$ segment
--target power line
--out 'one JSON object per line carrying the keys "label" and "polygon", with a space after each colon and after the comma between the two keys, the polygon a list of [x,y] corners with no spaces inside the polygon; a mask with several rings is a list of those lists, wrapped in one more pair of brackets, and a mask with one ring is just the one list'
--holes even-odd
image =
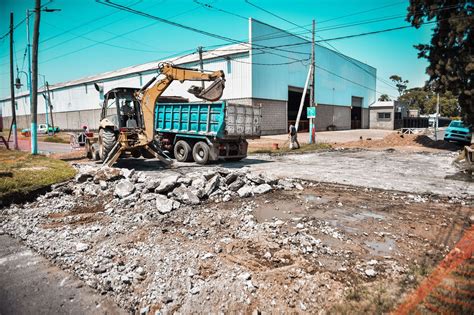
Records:
{"label": "power line", "polygon": [[[388,83],[361,66],[353,60],[342,53],[335,47],[329,43],[325,43],[334,49],[338,54],[338,56],[342,57],[344,59],[357,67],[376,79],[392,88],[396,89],[396,87]],[[283,17],[261,7],[251,3],[249,0],[245,0],[246,2],[247,3],[273,16],[284,21],[302,29],[307,30],[307,29],[287,19],[283,18]],[[317,36],[320,38],[325,42],[324,38],[321,37],[321,36]]]}
{"label": "power line", "polygon": [[203,3],[203,2],[197,0],[193,0],[193,2],[204,7],[208,9],[214,10],[231,15],[245,20],[248,20],[248,17],[243,16],[239,14],[222,9],[218,8],[207,3]]}
{"label": "power line", "polygon": [[403,3],[405,3],[405,1],[399,1],[397,2],[396,2],[379,7],[374,8],[349,14],[332,18],[318,22],[318,24],[326,23],[327,22],[337,20],[343,18],[349,17],[366,13],[382,9],[393,6]]}

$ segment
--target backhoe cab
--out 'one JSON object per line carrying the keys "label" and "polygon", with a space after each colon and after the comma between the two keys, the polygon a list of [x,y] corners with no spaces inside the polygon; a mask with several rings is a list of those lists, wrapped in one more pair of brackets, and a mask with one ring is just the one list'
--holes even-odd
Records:
{"label": "backhoe cab", "polygon": [[98,138],[89,138],[86,147],[88,156],[102,160],[103,164],[110,166],[124,153],[128,152],[134,157],[157,158],[167,164],[171,164],[171,160],[161,148],[160,142],[155,140],[155,130],[154,126],[155,108],[158,99],[170,84],[175,80],[182,82],[187,81],[209,81],[213,82],[206,88],[193,86],[187,91],[198,98],[210,101],[215,101],[221,98],[225,84],[224,71],[202,72],[197,70],[178,67],[167,63],[161,63],[158,68],[163,78],[154,77],[140,89],[130,88],[116,88],[106,93],[102,109]]}

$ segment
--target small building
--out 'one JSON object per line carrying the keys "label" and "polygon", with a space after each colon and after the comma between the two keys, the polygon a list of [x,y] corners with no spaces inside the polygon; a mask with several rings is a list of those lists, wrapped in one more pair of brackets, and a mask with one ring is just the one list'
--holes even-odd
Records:
{"label": "small building", "polygon": [[409,109],[407,104],[397,101],[378,101],[369,106],[370,112],[370,129],[378,129],[393,130],[401,128],[402,124],[401,123],[404,118],[409,117]]}
{"label": "small building", "polygon": [[[304,38],[250,18],[248,41],[204,51],[202,55],[205,70],[223,70],[226,77],[226,86],[222,99],[249,106],[262,106],[262,135],[287,133],[289,124],[296,122],[299,107],[308,73],[311,48],[311,42]],[[376,68],[321,45],[317,44],[315,48],[316,62],[314,97],[317,104],[316,130],[369,128],[369,106],[376,100]],[[93,129],[99,126],[100,108],[104,95],[94,89],[94,83],[102,84],[105,91],[118,87],[141,87],[156,75],[158,60],[108,72],[50,85],[49,93],[54,113],[54,123],[64,130],[77,130],[86,125]],[[28,90],[17,93],[17,122],[19,129],[29,127],[30,109]],[[178,96],[189,98],[190,102],[199,101],[186,90],[196,82],[175,82],[165,91],[164,96]],[[198,52],[163,60],[184,67],[198,69],[200,64]],[[0,100],[4,125],[9,126],[11,122],[11,103],[8,97]],[[41,87],[38,99],[38,124],[46,121],[45,98],[40,94],[49,94]],[[302,109],[300,131],[308,128],[308,120],[306,116],[306,107]],[[304,107],[309,104],[309,93],[308,93]]]}

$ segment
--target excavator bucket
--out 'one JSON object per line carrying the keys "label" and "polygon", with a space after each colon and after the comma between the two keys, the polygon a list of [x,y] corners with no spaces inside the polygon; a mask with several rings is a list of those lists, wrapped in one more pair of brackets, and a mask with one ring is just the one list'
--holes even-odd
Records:
{"label": "excavator bucket", "polygon": [[188,91],[188,92],[194,95],[198,98],[210,101],[216,101],[220,99],[222,97],[225,86],[225,80],[221,78],[219,78],[213,82],[210,86],[204,89],[200,88],[202,87],[192,86]]}

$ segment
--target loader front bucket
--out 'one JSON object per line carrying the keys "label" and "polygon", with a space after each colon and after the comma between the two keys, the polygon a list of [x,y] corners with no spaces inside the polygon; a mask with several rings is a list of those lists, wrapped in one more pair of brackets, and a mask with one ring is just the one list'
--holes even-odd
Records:
{"label": "loader front bucket", "polygon": [[225,80],[221,78],[218,78],[217,80],[213,82],[210,86],[205,89],[203,89],[200,87],[192,86],[188,91],[192,94],[196,96],[198,98],[203,99],[209,101],[216,101],[220,99],[222,97],[225,86]]}

